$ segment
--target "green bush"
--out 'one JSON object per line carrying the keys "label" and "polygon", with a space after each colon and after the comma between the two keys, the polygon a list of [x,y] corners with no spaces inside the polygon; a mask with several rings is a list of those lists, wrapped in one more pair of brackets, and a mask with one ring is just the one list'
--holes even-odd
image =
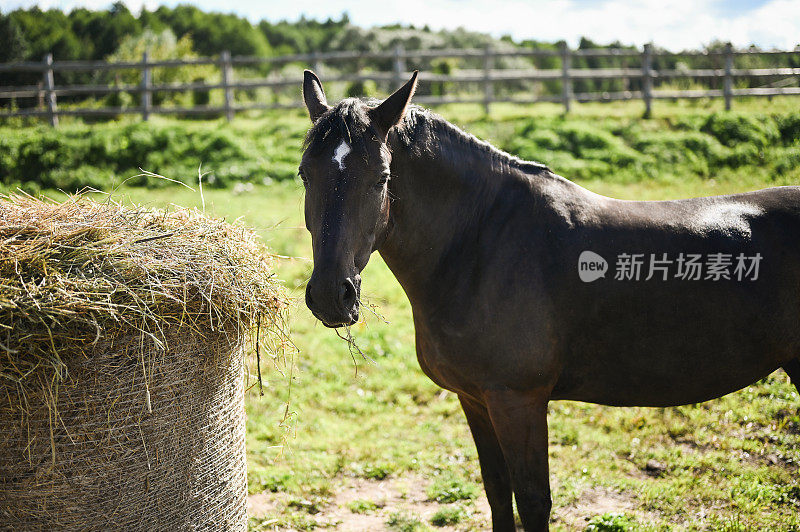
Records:
{"label": "green bush", "polygon": [[[210,90],[194,90],[192,93],[192,102],[193,106],[206,106],[210,104]],[[197,77],[192,80],[193,83],[207,83],[206,79],[203,77]]]}
{"label": "green bush", "polygon": [[775,120],[782,142],[788,146],[800,143],[800,112],[796,112],[788,114],[776,116]]}
{"label": "green bush", "polygon": [[548,129],[532,130],[527,137],[529,141],[536,145],[539,148],[546,150],[558,150],[562,149],[562,140],[555,130]]}
{"label": "green bush", "polygon": [[794,173],[800,178],[800,143],[798,145],[774,151],[771,156],[770,161],[773,171],[778,175],[788,175]]}
{"label": "green bush", "polygon": [[743,143],[753,144],[760,149],[776,142],[781,135],[771,118],[741,115],[729,112],[718,112],[710,115],[701,127],[701,131],[712,135],[724,145],[730,147]]}
{"label": "green bush", "polygon": [[[257,183],[295,179],[308,119],[304,115],[281,112],[256,120],[239,119],[231,125],[213,121],[154,120],[148,123],[66,124],[55,130],[45,127],[0,127],[0,183],[6,187],[20,185],[27,189],[59,187],[69,191],[89,186],[108,188],[125,181],[130,185],[155,187],[172,186],[170,182],[140,175],[139,168],[191,184],[197,183],[199,169],[206,174],[204,183],[211,187],[227,187],[237,183]],[[466,121],[465,128],[492,140],[501,148],[521,158],[546,163],[555,173],[580,181],[600,180],[623,184],[658,178],[663,180],[720,178],[747,173],[785,184],[800,176],[800,111],[771,115],[722,112],[710,114],[698,113],[651,120],[624,118],[521,116],[501,122],[481,117]]]}
{"label": "green bush", "polygon": [[771,117],[762,115],[741,115],[726,111],[705,116],[691,115],[668,119],[645,121],[584,120],[571,118],[547,119],[527,118],[520,120],[513,137],[502,147],[523,158],[543,162],[557,173],[571,179],[586,180],[599,179],[616,182],[632,182],[644,179],[671,176],[710,178],[729,170],[752,168],[770,172],[774,176],[792,176],[798,166],[797,156],[792,146],[800,146],[800,112]]}
{"label": "green bush", "polygon": [[764,163],[764,155],[763,148],[750,144],[743,144],[734,147],[728,156],[724,158],[721,162],[725,166],[732,168],[738,168],[749,165],[758,165]]}
{"label": "green bush", "polygon": [[667,131],[665,132],[651,132],[643,133],[635,139],[633,146],[634,149],[649,157],[658,165],[667,165],[684,168],[691,174],[702,177],[709,177],[710,169],[715,166],[717,161],[726,156],[728,149],[723,146],[714,138],[702,133],[694,131]]}
{"label": "green bush", "polygon": [[267,178],[277,180],[292,179],[296,173],[297,161],[285,161],[286,155],[282,153],[269,162],[251,142],[244,141],[229,130],[217,128],[191,130],[182,125],[160,125],[138,123],[125,126],[69,129],[35,128],[35,134],[30,135],[13,131],[8,135],[0,136],[0,181],[4,184],[35,182],[41,187],[74,190],[88,186],[105,188],[126,180],[130,186],[167,186],[170,182],[143,176],[132,178],[144,170],[189,183],[196,183],[201,165],[204,172],[210,172],[205,181],[212,186],[224,187],[236,182],[261,182]]}
{"label": "green bush", "polygon": [[364,81],[357,81],[348,85],[345,91],[346,97],[376,97],[380,95],[380,92],[375,82],[371,80]]}
{"label": "green bush", "polygon": [[647,159],[626,144],[623,139],[604,128],[587,122],[550,124],[541,122],[535,119],[528,119],[521,127],[518,134],[506,148],[522,158],[545,162],[559,173],[570,177],[590,179],[610,172],[612,168],[625,168],[642,165]]}

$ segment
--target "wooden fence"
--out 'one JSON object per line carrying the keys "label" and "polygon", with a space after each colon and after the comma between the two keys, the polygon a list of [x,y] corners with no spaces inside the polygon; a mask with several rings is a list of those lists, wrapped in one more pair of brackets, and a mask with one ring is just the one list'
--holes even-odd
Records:
{"label": "wooden fence", "polygon": [[[420,83],[477,84],[483,89],[480,93],[468,95],[428,95],[415,98],[418,103],[429,105],[463,102],[484,104],[487,114],[493,102],[560,102],[569,113],[571,102],[610,101],[640,99],[644,102],[646,116],[650,114],[653,101],[659,99],[724,98],[726,109],[730,109],[734,97],[755,96],[800,95],[800,86],[783,86],[796,83],[800,68],[735,68],[735,58],[755,54],[800,58],[800,49],[789,51],[737,51],[729,44],[720,52],[677,54],[682,57],[718,57],[725,68],[657,70],[653,67],[655,57],[677,55],[657,52],[648,43],[642,50],[620,49],[571,50],[563,44],[558,50],[514,49],[510,50],[466,49],[407,51],[398,46],[391,52],[336,52],[274,57],[232,57],[229,52],[222,52],[218,58],[152,61],[145,52],[140,62],[55,61],[50,53],[40,63],[32,62],[0,64],[0,75],[10,72],[41,72],[42,83],[30,86],[5,86],[0,81],[0,102],[21,98],[38,98],[40,106],[0,112],[0,117],[23,116],[46,117],[51,125],[57,126],[59,116],[115,116],[126,113],[141,114],[144,121],[154,114],[206,115],[219,113],[231,121],[237,111],[301,106],[299,97],[292,103],[235,103],[235,91],[262,88],[278,89],[301,84],[301,79],[288,77],[234,80],[234,68],[267,65],[280,66],[290,63],[305,64],[318,71],[323,65],[370,60],[383,60],[392,64],[391,71],[373,71],[325,76],[325,82],[375,82],[399,85],[411,75],[405,66],[408,60],[422,61],[444,58],[465,58],[483,62],[483,69],[463,69],[451,74],[420,73]],[[135,85],[74,85],[56,86],[54,72],[99,71],[140,70],[140,83]],[[216,65],[220,71],[220,83],[195,82],[154,84],[152,78],[153,68],[179,67],[189,65]],[[153,92],[211,91],[215,89],[223,92],[223,106],[165,107],[153,106]],[[58,109],[58,96],[96,96],[122,92],[139,94],[139,105],[132,107],[75,108]],[[561,94],[497,96],[494,89],[496,84],[513,81],[560,82]],[[627,80],[638,79],[640,90],[574,93],[573,86],[577,80]],[[562,67],[556,69],[516,68],[496,68],[497,59],[503,57],[556,57]],[[721,80],[722,89],[654,90],[654,81],[680,78]],[[632,58],[641,65],[637,68],[571,68],[576,58]],[[783,77],[782,82],[760,87],[734,88],[734,79],[742,78]]]}

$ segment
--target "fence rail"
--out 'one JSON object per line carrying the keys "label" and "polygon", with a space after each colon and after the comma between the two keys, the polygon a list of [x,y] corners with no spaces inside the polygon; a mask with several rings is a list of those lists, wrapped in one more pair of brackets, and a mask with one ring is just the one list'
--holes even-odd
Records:
{"label": "fence rail", "polygon": [[[408,60],[416,61],[449,58],[469,58],[482,61],[482,68],[462,69],[453,74],[420,73],[420,83],[479,84],[483,90],[472,95],[419,96],[416,101],[428,105],[452,103],[482,103],[488,113],[491,104],[497,102],[560,102],[569,113],[571,102],[610,101],[641,99],[645,105],[645,114],[649,116],[653,100],[670,99],[723,98],[729,110],[735,97],[767,97],[783,95],[800,95],[800,87],[792,86],[794,77],[800,78],[800,67],[764,68],[734,68],[736,58],[750,55],[789,56],[800,58],[800,49],[789,51],[734,50],[729,43],[722,51],[683,53],[656,52],[648,43],[642,50],[610,49],[571,50],[564,44],[557,50],[495,50],[491,48],[407,51],[398,46],[391,51],[375,52],[332,52],[274,57],[233,57],[225,50],[217,58],[201,58],[180,60],[150,60],[146,52],[138,62],[54,61],[52,54],[47,54],[42,62],[0,63],[0,74],[11,72],[41,72],[42,80],[38,85],[0,86],[0,102],[22,98],[38,98],[39,106],[0,112],[0,117],[22,116],[47,118],[51,125],[57,126],[59,116],[99,117],[126,114],[141,114],[143,121],[156,114],[206,115],[219,114],[231,121],[237,111],[296,107],[302,103],[235,103],[235,91],[261,88],[280,89],[289,86],[299,86],[302,80],[294,77],[235,79],[234,67],[302,63],[318,70],[323,63],[330,64],[376,60],[391,61],[392,71],[341,73],[326,77],[326,82],[362,83],[367,81],[398,84],[409,76],[406,66]],[[56,86],[54,73],[123,71],[140,71],[140,82],[136,84],[76,84]],[[153,83],[152,69],[212,65],[219,69],[221,82]],[[166,107],[153,105],[153,93],[206,91],[222,90],[223,106]],[[137,107],[58,108],[58,97],[89,95],[100,96],[122,92],[140,95]],[[561,82],[561,94],[497,96],[495,84],[513,81],[544,82]],[[707,68],[656,70],[653,65],[657,57],[714,57],[723,60],[724,68]],[[574,82],[582,80],[639,80],[641,89],[610,92],[574,92]],[[496,68],[496,60],[502,57],[551,57],[560,60],[560,68],[542,69]],[[722,89],[660,90],[654,88],[654,81],[681,79],[721,79]],[[581,58],[631,58],[640,60],[640,67],[604,68],[573,68],[574,61]],[[781,77],[785,79],[765,87],[733,88],[737,78]]]}

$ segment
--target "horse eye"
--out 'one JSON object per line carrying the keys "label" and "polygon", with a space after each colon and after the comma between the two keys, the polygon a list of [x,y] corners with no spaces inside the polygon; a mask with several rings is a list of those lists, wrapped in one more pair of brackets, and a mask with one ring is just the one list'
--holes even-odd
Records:
{"label": "horse eye", "polygon": [[298,171],[298,175],[305,187],[308,183],[306,176],[303,173],[302,171]]}
{"label": "horse eye", "polygon": [[375,186],[377,188],[382,188],[388,181],[391,175],[387,174],[383,174],[376,183]]}

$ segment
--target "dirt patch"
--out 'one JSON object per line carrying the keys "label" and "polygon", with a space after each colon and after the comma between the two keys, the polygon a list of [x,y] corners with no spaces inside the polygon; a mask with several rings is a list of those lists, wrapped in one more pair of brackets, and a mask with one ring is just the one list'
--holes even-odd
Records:
{"label": "dirt patch", "polygon": [[248,516],[262,517],[266,515],[276,513],[281,506],[279,499],[275,494],[268,492],[263,492],[248,496],[248,501],[247,505],[248,509]]}
{"label": "dirt patch", "polygon": [[[399,512],[417,519],[432,527],[430,520],[439,509],[446,506],[427,499],[426,491],[429,481],[421,476],[406,475],[380,481],[357,478],[344,479],[343,484],[336,488],[336,493],[331,502],[311,517],[321,526],[325,526],[331,529],[352,532],[391,530],[386,524],[392,514]],[[481,495],[475,502],[463,504],[471,515],[458,525],[434,528],[444,531],[486,530],[491,528],[490,510],[485,495]],[[252,518],[280,514],[286,506],[286,498],[284,494],[276,493],[261,493],[248,496],[248,513]],[[357,501],[369,501],[378,507],[361,513],[353,512],[348,505]]]}
{"label": "dirt patch", "polygon": [[[429,481],[421,476],[406,475],[398,478],[391,477],[381,481],[358,478],[343,479],[331,501],[310,517],[321,527],[348,532],[379,531],[391,530],[386,524],[391,515],[399,512],[423,522],[434,530],[451,531],[478,531],[491,529],[491,513],[485,496],[482,492],[478,499],[464,504],[471,516],[454,526],[432,527],[430,520],[437,511],[446,506],[427,499],[426,491]],[[634,495],[605,488],[596,487],[584,490],[578,499],[565,507],[554,507],[550,522],[559,529],[574,530],[584,530],[590,519],[596,516],[611,513],[627,514],[641,523],[647,523],[656,516],[637,509],[638,505]],[[248,513],[251,517],[278,516],[285,512],[288,498],[285,494],[268,492],[248,496]],[[349,505],[357,501],[369,501],[378,507],[361,513],[352,511]],[[268,530],[292,530],[292,527],[277,525],[262,528]]]}
{"label": "dirt patch", "polygon": [[585,490],[576,501],[569,505],[561,508],[554,508],[551,521],[566,527],[570,530],[583,530],[590,519],[596,516],[611,513],[625,514],[633,516],[641,523],[648,522],[649,516],[644,512],[634,510],[636,506],[635,497],[624,492],[620,493],[606,488],[597,487]]}

